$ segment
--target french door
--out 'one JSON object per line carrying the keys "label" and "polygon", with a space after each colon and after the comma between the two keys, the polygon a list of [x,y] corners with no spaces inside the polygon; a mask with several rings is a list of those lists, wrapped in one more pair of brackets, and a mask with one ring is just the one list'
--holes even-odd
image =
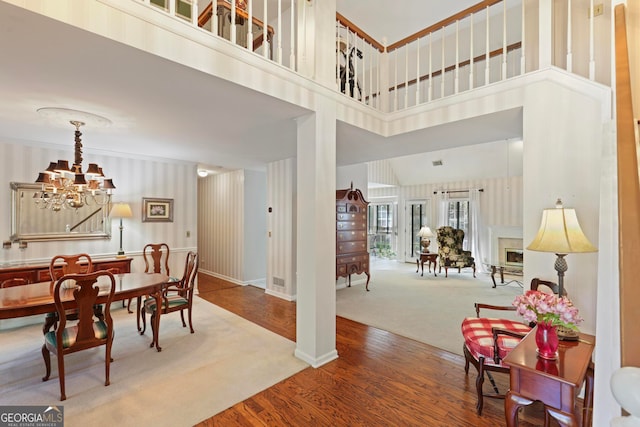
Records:
{"label": "french door", "polygon": [[414,263],[421,252],[420,237],[417,235],[422,226],[435,226],[429,222],[431,214],[429,200],[409,200],[405,202],[405,252],[404,261]]}

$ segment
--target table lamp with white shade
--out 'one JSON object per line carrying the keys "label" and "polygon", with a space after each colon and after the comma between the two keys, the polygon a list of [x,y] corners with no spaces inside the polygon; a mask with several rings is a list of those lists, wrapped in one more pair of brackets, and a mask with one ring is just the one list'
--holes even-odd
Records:
{"label": "table lamp with white shade", "polygon": [[423,226],[417,234],[421,239],[422,252],[425,253],[429,253],[430,239],[431,238],[436,236],[434,234],[429,227],[425,226]]}
{"label": "table lamp with white shade", "polygon": [[120,202],[114,204],[110,212],[110,218],[119,218],[120,220],[119,231],[120,229],[120,247],[116,258],[124,258],[125,254],[123,248],[122,239],[123,225],[122,218],[129,218],[133,217],[133,213],[129,204]]}
{"label": "table lamp with white shade", "polygon": [[534,239],[527,247],[528,250],[556,253],[557,258],[554,266],[558,276],[559,295],[564,295],[563,279],[568,267],[564,257],[570,253],[580,253],[593,252],[598,251],[596,247],[592,245],[581,229],[575,210],[568,208],[564,208],[560,199],[558,199],[555,208],[544,209],[540,227]]}

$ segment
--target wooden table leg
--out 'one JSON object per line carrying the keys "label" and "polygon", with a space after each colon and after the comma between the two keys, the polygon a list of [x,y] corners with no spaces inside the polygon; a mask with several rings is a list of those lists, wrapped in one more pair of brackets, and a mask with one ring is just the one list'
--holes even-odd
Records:
{"label": "wooden table leg", "polygon": [[496,288],[497,286],[495,279],[496,268],[495,265],[491,265],[491,277],[493,284],[493,288]]}
{"label": "wooden table leg", "polygon": [[521,407],[526,406],[534,402],[533,401],[522,396],[516,394],[511,391],[508,391],[505,397],[505,415],[507,427],[516,427],[518,423],[518,411]]}
{"label": "wooden table leg", "polygon": [[153,296],[156,301],[156,309],[152,317],[151,322],[153,322],[152,327],[152,336],[153,334],[152,342],[150,346],[154,348],[154,345],[159,353],[162,349],[159,345],[159,335],[160,319],[161,315],[160,313],[162,309],[162,296],[161,292],[153,293]]}

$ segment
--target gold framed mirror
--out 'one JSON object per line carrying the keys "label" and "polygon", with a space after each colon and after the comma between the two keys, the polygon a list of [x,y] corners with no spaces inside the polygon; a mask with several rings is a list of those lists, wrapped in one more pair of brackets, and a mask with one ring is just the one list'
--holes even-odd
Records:
{"label": "gold framed mirror", "polygon": [[57,211],[43,208],[41,203],[36,203],[42,189],[41,184],[11,182],[11,200],[12,210],[11,241],[37,241],[83,239],[111,239],[111,230],[109,214],[111,206],[110,196],[107,204],[88,203],[79,208],[66,207]]}

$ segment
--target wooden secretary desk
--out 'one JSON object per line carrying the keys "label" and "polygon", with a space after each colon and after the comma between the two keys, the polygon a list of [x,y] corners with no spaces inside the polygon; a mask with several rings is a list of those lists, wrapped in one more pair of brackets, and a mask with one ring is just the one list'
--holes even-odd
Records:
{"label": "wooden secretary desk", "polygon": [[367,292],[370,278],[369,264],[369,254],[367,248],[367,208],[369,203],[364,198],[362,192],[358,189],[353,189],[352,183],[350,189],[336,190],[336,280],[340,277],[348,277],[348,286],[351,286],[351,274],[367,274],[366,288]]}

